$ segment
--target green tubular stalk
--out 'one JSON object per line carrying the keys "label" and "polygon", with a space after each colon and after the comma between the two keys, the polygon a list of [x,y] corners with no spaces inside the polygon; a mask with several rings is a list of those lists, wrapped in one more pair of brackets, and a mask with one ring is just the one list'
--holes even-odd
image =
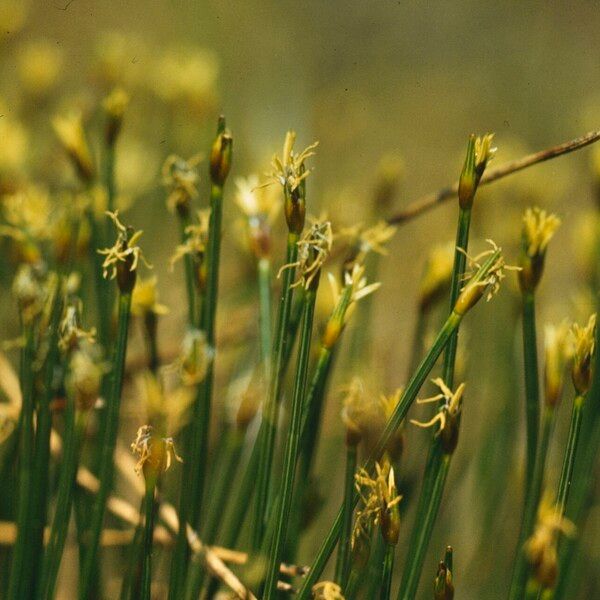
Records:
{"label": "green tubular stalk", "polygon": [[[274,363],[269,384],[269,391],[263,410],[262,421],[257,440],[259,447],[258,469],[256,483],[255,510],[252,535],[252,546],[256,551],[260,546],[263,539],[266,519],[271,490],[271,474],[277,426],[279,415],[284,353],[290,345],[287,339],[287,335],[293,297],[293,285],[296,271],[294,267],[287,267],[284,272],[273,350]],[[298,234],[288,233],[286,256],[286,265],[292,265],[297,261],[298,251]]]}
{"label": "green tubular stalk", "polygon": [[[229,548],[235,547],[240,532],[255,489],[259,457],[258,441],[260,437],[260,431],[254,444],[239,486],[232,495],[225,510],[222,523],[225,528],[216,538],[222,546]],[[282,378],[284,378],[289,364],[302,313],[304,291],[302,287],[295,295],[287,330],[285,347],[283,353]],[[211,598],[219,584],[218,580],[212,578],[208,589],[207,598]],[[198,568],[196,563],[192,563],[194,569]]]}
{"label": "green tubular stalk", "polygon": [[305,399],[308,365],[310,353],[313,320],[318,280],[318,274],[310,288],[306,291],[301,330],[299,351],[291,409],[291,419],[285,446],[283,470],[275,533],[272,542],[267,567],[264,595],[264,600],[273,600],[277,594],[277,581],[284,547],[286,542],[287,530],[293,498],[294,482],[302,428],[302,415]]}
{"label": "green tubular stalk", "polygon": [[[454,312],[448,317],[431,348],[424,358],[408,383],[400,400],[384,429],[376,446],[365,466],[367,470],[372,469],[375,461],[382,453],[394,433],[398,428],[416,397],[418,392],[428,376],[451,336],[460,323],[462,316]],[[310,596],[312,587],[318,580],[336,544],[342,528],[343,518],[343,510],[340,510],[314,561],[298,595],[299,600],[307,600]],[[354,507],[357,501],[357,495],[354,494]]]}
{"label": "green tubular stalk", "polygon": [[[443,489],[451,462],[451,455],[444,454],[438,437],[434,437],[430,446],[417,507],[416,515],[409,542],[410,549],[404,569],[398,598],[411,597],[415,595],[419,582],[426,553],[441,501]],[[460,293],[465,271],[472,209],[460,207],[457,227],[454,263],[450,285],[450,309],[452,310]],[[442,372],[442,379],[451,390],[453,388],[456,357],[458,342],[458,327],[451,337],[445,350]]]}
{"label": "green tubular stalk", "polygon": [[55,513],[53,519],[47,548],[44,558],[40,588],[38,596],[41,600],[50,600],[54,597],[54,593],[70,519],[78,460],[87,425],[88,412],[76,414],[75,404],[71,396],[67,400],[67,409],[65,415],[65,430],[63,442],[63,457],[59,479]]}
{"label": "green tubular stalk", "polygon": [[562,469],[560,477],[556,502],[558,514],[564,516],[571,487],[581,428],[585,395],[579,393],[574,399],[569,431]]}
{"label": "green tubular stalk", "polygon": [[350,559],[351,555],[351,541],[354,506],[354,479],[357,467],[357,447],[354,445],[347,445],[346,450],[346,466],[344,484],[343,514],[342,519],[343,524],[339,542],[336,563],[334,581],[344,589],[346,588],[351,563]]}
{"label": "green tubular stalk", "polygon": [[[202,535],[203,542],[209,545],[214,542],[219,526],[229,492],[237,470],[244,444],[245,432],[233,427],[226,434],[226,438],[223,450],[223,459],[220,470],[215,474],[217,478],[213,488]],[[186,579],[185,592],[185,598],[198,598],[204,581],[205,572],[203,562],[191,560]]]}
{"label": "green tubular stalk", "polygon": [[[33,493],[33,509],[34,513],[30,543],[32,547],[32,572],[39,573],[43,556],[43,534],[47,516],[50,451],[50,435],[52,424],[52,417],[50,405],[54,394],[54,380],[56,367],[60,359],[58,347],[58,332],[63,303],[61,291],[62,280],[59,275],[53,299],[47,336],[48,350],[44,366],[44,388],[38,405],[33,474],[33,479],[36,483]],[[37,580],[34,585],[38,584]]]}
{"label": "green tubular stalk", "polygon": [[377,598],[381,592],[381,587],[383,580],[383,570],[386,552],[386,544],[381,534],[381,528],[378,526],[374,528],[372,544],[372,548],[367,566],[367,570],[366,577],[361,577],[361,582],[359,590],[363,587],[365,596],[369,598]]}
{"label": "green tubular stalk", "polygon": [[[195,326],[198,319],[198,314],[200,307],[196,307],[195,281],[193,257],[188,254],[184,255],[184,264],[186,288],[188,307],[188,321],[191,326]],[[182,211],[179,214],[180,240],[182,244],[185,244],[188,236],[186,229],[191,223],[191,221],[188,213]]]}
{"label": "green tubular stalk", "polygon": [[142,542],[143,552],[140,600],[150,600],[151,596],[152,564],[153,536],[154,528],[155,504],[155,485],[148,485],[146,491],[144,498],[144,512],[145,516],[144,525],[143,544]]}
{"label": "green tubular stalk", "polygon": [[272,338],[271,315],[271,261],[268,257],[263,257],[258,260],[258,277],[259,299],[259,320],[260,342],[261,358],[265,365],[265,371],[266,381],[270,381],[270,372],[272,361]]}
{"label": "green tubular stalk", "polygon": [[393,573],[395,550],[395,546],[388,544],[386,548],[386,551],[384,559],[383,572],[381,587],[380,600],[389,600],[391,597],[391,588]]}
{"label": "green tubular stalk", "polygon": [[91,591],[92,574],[96,565],[100,537],[103,524],[107,499],[112,487],[114,468],[113,457],[118,431],[121,394],[124,376],[130,315],[131,292],[120,292],[118,304],[118,321],[115,353],[110,392],[107,399],[106,417],[102,435],[99,476],[100,486],[93,505],[88,532],[87,547],[85,553],[79,598],[84,600],[90,597]]}
{"label": "green tubular stalk", "polygon": [[[202,499],[206,472],[210,422],[212,391],[214,380],[214,361],[210,361],[204,380],[198,386],[192,417],[185,445],[189,459],[184,463],[181,493],[179,507],[180,526],[172,560],[169,596],[171,600],[180,598],[185,579],[189,554],[185,523],[190,523],[194,529],[198,528],[202,505]],[[207,343],[211,348],[215,348],[215,327],[218,291],[222,220],[223,186],[212,182],[210,196],[211,211],[209,225],[209,238],[207,252],[207,277],[205,297],[201,309],[200,329],[205,332]]]}
{"label": "green tubular stalk", "polygon": [[519,536],[515,565],[513,571],[509,596],[509,600],[521,599],[525,594],[529,568],[528,562],[524,547],[524,543],[532,534],[535,524],[537,511],[541,497],[547,454],[554,422],[555,412],[551,407],[545,406],[542,416],[541,434],[531,483],[528,489],[527,499]]}
{"label": "green tubular stalk", "polygon": [[34,411],[34,378],[32,369],[35,358],[35,336],[33,323],[23,323],[24,345],[21,353],[20,376],[20,381],[22,396],[22,405],[19,420],[19,428],[20,434],[19,445],[18,490],[18,505],[16,517],[17,537],[13,550],[9,579],[9,585],[7,595],[7,600],[18,600],[29,597],[32,589],[32,578],[26,573],[30,566],[30,537],[32,524],[30,520],[32,505],[33,482],[32,477],[33,473],[34,431],[33,421]]}
{"label": "green tubular stalk", "polygon": [[531,482],[535,465],[540,417],[539,383],[535,310],[535,299],[534,292],[523,292],[523,343],[525,378],[526,422],[526,482]]}
{"label": "green tubular stalk", "polygon": [[132,600],[138,597],[139,593],[139,587],[141,576],[141,571],[140,567],[143,548],[144,524],[141,519],[135,530],[134,536],[130,548],[130,553],[127,562],[127,567],[123,578],[120,595],[120,600]]}
{"label": "green tubular stalk", "polygon": [[418,560],[409,560],[403,572],[402,580],[398,597],[399,600],[407,600],[415,597],[421,574],[426,551],[436,519],[440,504],[451,461],[451,454],[442,454],[439,460],[435,462],[434,475],[429,487],[429,498],[424,511],[420,514],[419,527],[413,529],[411,535],[410,552],[418,556]]}
{"label": "green tubular stalk", "polygon": [[[379,458],[403,420],[422,386],[451,337],[459,326],[465,312],[457,312],[453,310],[439,332],[430,349],[426,354],[408,383],[397,405],[389,419],[370,457],[366,462],[365,467],[368,471],[373,469],[375,461]],[[343,513],[341,508],[330,530],[323,542],[298,594],[298,600],[307,600],[310,596],[312,587],[317,581],[334,549],[342,529]],[[481,266],[469,282],[467,288],[475,289],[474,286],[483,282],[492,267],[500,255],[500,251],[496,249]],[[475,303],[471,302],[465,310],[470,310]],[[357,495],[355,495],[355,505],[357,501]]]}

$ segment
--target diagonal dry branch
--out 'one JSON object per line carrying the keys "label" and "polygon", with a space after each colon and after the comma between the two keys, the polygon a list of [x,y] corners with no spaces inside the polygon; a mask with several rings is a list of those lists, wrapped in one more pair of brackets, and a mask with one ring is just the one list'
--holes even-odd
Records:
{"label": "diagonal dry branch", "polygon": [[[479,185],[488,184],[534,165],[572,152],[594,143],[600,139],[600,130],[595,130],[579,137],[544,150],[536,152],[503,164],[493,169],[489,169],[482,178]],[[449,199],[456,196],[458,191],[458,181],[453,184],[445,187],[435,192],[424,195],[411,203],[405,208],[388,219],[389,224],[402,224],[416,217]]]}

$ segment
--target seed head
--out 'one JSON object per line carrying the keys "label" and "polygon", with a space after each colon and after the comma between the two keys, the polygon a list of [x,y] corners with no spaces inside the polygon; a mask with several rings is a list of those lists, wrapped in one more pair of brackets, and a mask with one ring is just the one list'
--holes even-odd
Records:
{"label": "seed head", "polygon": [[233,139],[230,132],[225,126],[225,121],[224,117],[220,117],[218,127],[217,136],[213,144],[210,155],[210,174],[211,180],[214,185],[223,186],[231,168]]}
{"label": "seed head", "polygon": [[146,279],[139,278],[136,282],[132,296],[131,312],[133,316],[143,317],[148,314],[159,315],[164,315],[169,312],[168,307],[158,302],[157,277],[153,276]]}
{"label": "seed head", "polygon": [[323,581],[316,584],[312,587],[312,596],[314,600],[345,600],[341,587],[337,584],[331,581]]}
{"label": "seed head", "polygon": [[77,350],[82,342],[86,342],[90,344],[95,343],[96,329],[92,327],[90,330],[86,330],[81,326],[82,303],[79,298],[71,298],[65,306],[62,318],[59,325],[59,340],[58,345],[62,352],[67,352]]}
{"label": "seed head", "polygon": [[448,242],[447,244],[435,246],[431,251],[427,260],[423,276],[421,280],[419,296],[419,304],[422,310],[428,307],[439,298],[449,285],[452,273],[454,260],[454,244]]}
{"label": "seed head", "polygon": [[176,211],[181,217],[189,215],[192,200],[198,196],[198,192],[197,187],[200,181],[200,177],[196,168],[202,159],[201,155],[198,154],[187,160],[175,155],[170,155],[166,160],[162,168],[162,180],[163,184],[168,191],[167,206],[170,211]]}
{"label": "seed head", "polygon": [[198,329],[193,328],[188,330],[184,337],[180,356],[175,362],[173,366],[179,371],[183,384],[187,386],[192,386],[196,385],[202,381],[206,375],[207,370],[214,357],[214,349],[209,346],[206,340],[206,336],[204,332]]}
{"label": "seed head", "polygon": [[476,137],[473,133],[469,138],[465,162],[459,180],[458,197],[461,208],[466,209],[471,207],[478,185],[488,163],[494,156],[496,149],[491,146],[494,134],[486,134],[480,137]]}
{"label": "seed head", "polygon": [[250,248],[257,258],[269,256],[271,246],[271,227],[281,207],[275,188],[268,186],[258,186],[258,176],[252,175],[247,178],[236,178],[236,202],[244,214],[246,219]]}
{"label": "seed head", "polygon": [[19,266],[13,281],[12,291],[17,300],[24,322],[30,323],[42,313],[47,296],[46,281],[46,274],[41,265],[34,266],[27,264],[23,264]]}
{"label": "seed head", "polygon": [[129,95],[121,88],[115,88],[106,98],[103,103],[103,107],[107,117],[105,132],[106,142],[110,146],[114,145],[122,127],[124,114],[129,102]]}
{"label": "seed head", "polygon": [[285,265],[279,270],[278,278],[286,268],[297,268],[298,272],[298,279],[293,285],[293,287],[301,285],[308,290],[314,285],[318,283],[321,267],[330,254],[333,241],[333,235],[330,221],[324,221],[320,222],[315,222],[305,233],[298,242],[298,261]]}
{"label": "seed head", "polygon": [[592,314],[589,319],[587,325],[582,327],[574,323],[571,330],[574,343],[572,375],[573,383],[577,393],[581,395],[586,394],[590,386],[592,361],[595,354],[595,342],[596,314]]}
{"label": "seed head", "polygon": [[454,393],[449,389],[441,378],[436,378],[431,381],[441,390],[441,393],[429,398],[421,399],[416,400],[420,404],[443,401],[433,418],[426,422],[422,422],[415,420],[409,421],[418,427],[427,428],[439,423],[439,428],[435,435],[440,437],[445,454],[451,454],[457,446],[458,439],[460,416],[462,409],[462,402],[465,384],[461,383]]}
{"label": "seed head", "polygon": [[113,212],[107,211],[106,213],[113,222],[117,231],[117,238],[114,247],[98,250],[98,253],[106,256],[102,265],[104,278],[109,279],[117,278],[118,286],[122,293],[131,293],[134,288],[136,279],[136,272],[140,259],[148,268],[152,267],[144,257],[140,247],[136,245],[143,232],[134,230],[123,225],[118,218],[118,211]]}
{"label": "seed head", "polygon": [[53,119],[52,124],[55,132],[62,146],[72,162],[82,180],[87,184],[91,183],[95,177],[95,169],[88,144],[85,135],[81,113],[73,113],[67,116],[58,116]]}
{"label": "seed head", "polygon": [[[489,302],[499,290],[501,281],[505,278],[504,270],[520,270],[520,267],[511,266],[506,264],[501,254],[501,249],[491,240],[486,241],[493,247],[475,257],[471,257],[465,253],[469,263],[469,271],[465,273],[464,278],[466,283],[461,290],[453,311],[460,315],[465,315],[484,295]],[[483,258],[487,259],[482,263],[478,262]]]}
{"label": "seed head", "polygon": [[378,282],[367,285],[367,280],[364,276],[365,266],[355,263],[350,271],[344,270],[344,286],[340,287],[337,278],[332,274],[328,272],[328,278],[332,291],[334,303],[334,308],[326,325],[321,342],[325,348],[332,348],[337,341],[347,321],[354,311],[356,302],[374,292],[382,285]]}
{"label": "seed head", "polygon": [[397,494],[393,468],[387,459],[381,464],[375,462],[375,478],[371,477],[366,470],[361,468],[355,475],[355,486],[360,498],[362,505],[356,513],[355,525],[351,541],[353,548],[357,539],[369,529],[370,525],[381,525],[384,538],[386,542],[393,545],[397,544],[399,533],[399,518],[398,505],[403,496]]}
{"label": "seed head", "polygon": [[569,327],[567,322],[563,321],[558,327],[551,325],[545,326],[545,404],[550,407],[556,407],[562,394],[564,379],[564,373],[566,364],[570,357],[572,352],[569,337]]}
{"label": "seed head", "polygon": [[72,353],[69,363],[69,369],[66,378],[66,388],[74,397],[78,410],[87,411],[94,407],[99,397],[103,376],[110,371],[110,366],[102,358],[101,351],[98,346],[83,340]]}
{"label": "seed head", "polygon": [[541,586],[548,588],[554,587],[558,571],[557,548],[558,538],[561,533],[567,536],[575,535],[575,527],[573,523],[561,516],[545,495],[539,504],[536,527],[532,535],[525,543],[524,549],[529,561],[533,568],[536,579]]}
{"label": "seed head", "polygon": [[349,446],[357,446],[361,441],[363,434],[363,425],[365,402],[364,395],[365,393],[363,381],[358,377],[353,377],[350,383],[344,391],[345,392],[341,416],[346,429],[346,444]]}
{"label": "seed head", "polygon": [[176,452],[172,437],[161,437],[155,434],[152,426],[148,425],[144,425],[138,429],[135,439],[131,445],[132,452],[138,456],[138,461],[135,467],[135,471],[139,475],[142,471],[146,480],[146,485],[154,486],[159,475],[167,471],[171,466],[173,459],[180,463],[184,461]]}
{"label": "seed head", "polygon": [[519,275],[520,286],[523,291],[534,292],[542,277],[547,246],[554,235],[561,222],[557,216],[539,208],[535,207],[527,209],[523,218],[521,265],[522,269]]}
{"label": "seed head", "polygon": [[454,596],[454,589],[452,567],[452,546],[447,546],[444,560],[440,561],[435,579],[434,580],[434,600],[453,600]]}

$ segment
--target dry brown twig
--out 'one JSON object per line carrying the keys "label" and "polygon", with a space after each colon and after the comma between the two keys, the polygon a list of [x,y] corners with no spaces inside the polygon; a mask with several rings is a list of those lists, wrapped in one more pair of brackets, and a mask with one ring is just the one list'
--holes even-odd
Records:
{"label": "dry brown twig", "polygon": [[[544,150],[536,152],[503,164],[495,168],[487,170],[478,185],[488,184],[542,162],[573,152],[600,140],[600,130],[594,130],[579,137]],[[405,208],[388,219],[389,224],[402,224],[416,217],[449,199],[456,196],[458,192],[458,181],[452,185],[447,186],[435,192],[424,195],[411,203]]]}

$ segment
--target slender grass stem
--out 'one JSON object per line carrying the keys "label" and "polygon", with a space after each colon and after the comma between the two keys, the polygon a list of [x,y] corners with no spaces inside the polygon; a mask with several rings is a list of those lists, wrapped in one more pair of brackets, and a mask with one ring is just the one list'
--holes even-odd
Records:
{"label": "slender grass stem", "polygon": [[7,600],[18,600],[29,597],[32,587],[32,578],[26,573],[29,567],[31,523],[29,520],[32,507],[33,482],[32,477],[33,473],[34,431],[33,421],[34,411],[34,379],[32,369],[35,358],[35,345],[34,322],[23,322],[24,345],[21,353],[20,376],[20,381],[22,396],[22,405],[19,420],[19,431],[18,504],[16,517],[17,531],[17,538],[14,546],[10,570]]}
{"label": "slender grass stem", "polygon": [[[187,253],[184,257],[184,267],[187,298],[188,310],[188,321],[191,326],[196,326],[200,307],[196,305],[195,280],[193,257]],[[192,223],[188,213],[182,211],[179,215],[180,239],[181,243],[185,245],[188,235],[186,229]]]}
{"label": "slender grass stem", "polygon": [[381,587],[380,600],[389,600],[391,597],[391,587],[393,574],[395,550],[395,545],[387,544],[384,561]]}
{"label": "slender grass stem", "polygon": [[[273,347],[274,364],[270,380],[268,395],[264,406],[261,425],[258,436],[259,453],[254,512],[255,512],[252,535],[252,546],[254,550],[259,549],[263,539],[271,485],[271,475],[277,426],[279,415],[284,353],[289,343],[286,338],[293,297],[293,285],[296,271],[294,267],[288,267],[284,272],[276,328],[276,335]],[[298,234],[288,233],[286,256],[286,264],[291,265],[297,261],[298,251]]]}
{"label": "slender grass stem", "polygon": [[[399,594],[399,598],[415,596],[421,574],[425,557],[439,508],[452,456],[443,452],[439,438],[433,437],[428,455],[414,524],[411,533],[409,545],[411,549],[405,565]],[[458,217],[454,263],[450,285],[450,308],[454,307],[462,286],[465,271],[472,209],[460,207]],[[458,327],[451,337],[445,351],[441,377],[449,388],[453,388],[456,355],[458,344]]]}
{"label": "slender grass stem", "polygon": [[535,525],[536,515],[541,496],[548,448],[554,423],[555,411],[550,406],[545,406],[542,416],[542,422],[541,433],[532,480],[528,492],[528,496],[522,521],[517,550],[515,566],[513,571],[509,596],[509,600],[522,599],[525,593],[529,567],[524,547],[525,541],[530,537]]}
{"label": "slender grass stem", "polygon": [[334,581],[340,585],[342,589],[346,588],[348,578],[351,564],[350,560],[351,554],[351,540],[354,506],[354,481],[357,465],[357,447],[354,445],[347,445],[346,450],[346,466],[344,484],[343,517],[342,516],[343,525],[340,537],[336,562]]}
{"label": "slender grass stem", "polygon": [[535,464],[540,416],[539,383],[537,348],[537,341],[535,311],[535,297],[534,292],[523,292],[523,340],[525,387],[526,415],[526,482],[532,482],[533,471]]}
{"label": "slender grass stem", "polygon": [[154,528],[155,506],[155,485],[147,485],[146,492],[144,498],[144,512],[145,516],[143,542],[143,553],[140,600],[150,600],[151,596],[152,564],[153,536]]}
{"label": "slender grass stem", "polygon": [[[461,320],[461,315],[453,312],[442,327],[432,346],[409,381],[401,398],[385,427],[375,448],[365,466],[367,470],[372,469],[375,461],[382,453],[394,433],[401,423],[438,358],[446,346],[451,335],[458,326]],[[306,577],[298,595],[299,600],[307,600],[310,596],[312,587],[318,580],[337,542],[342,529],[343,519],[343,510],[341,509],[338,513]],[[354,506],[357,501],[357,495],[354,493]]]}
{"label": "slender grass stem", "polygon": [[[206,475],[210,422],[212,391],[214,380],[214,361],[210,361],[204,380],[199,384],[194,404],[191,424],[189,428],[185,446],[188,457],[184,465],[179,508],[180,527],[177,538],[176,546],[172,561],[169,598],[173,600],[181,597],[182,589],[185,579],[189,554],[185,524],[190,523],[195,530],[198,524],[202,508],[202,499]],[[205,332],[207,343],[211,348],[215,348],[215,328],[218,290],[222,220],[223,186],[213,182],[211,186],[210,199],[211,213],[209,223],[209,237],[206,260],[207,264],[207,277],[205,297],[201,309],[200,329]]]}
{"label": "slender grass stem", "polygon": [[556,505],[558,513],[562,517],[565,513],[566,507],[571,487],[581,429],[583,412],[583,408],[585,401],[585,395],[577,394],[573,402],[573,406],[568,437],[558,489]]}
{"label": "slender grass stem", "polygon": [[43,565],[40,590],[38,597],[45,600],[50,600],[54,597],[54,593],[70,519],[79,453],[84,439],[88,418],[88,412],[76,414],[75,402],[70,396],[67,400],[67,409],[65,415],[65,420],[63,444],[63,459],[59,479],[55,513],[53,519]]}
{"label": "slender grass stem", "polygon": [[264,600],[271,600],[277,596],[277,582],[283,551],[286,541],[287,530],[293,498],[294,480],[302,430],[302,414],[306,389],[307,375],[310,352],[313,320],[318,280],[316,278],[305,296],[299,351],[291,409],[291,421],[289,427],[284,454],[283,475],[281,486],[276,529],[272,543],[268,563],[264,593]]}
{"label": "slender grass stem", "polygon": [[[58,331],[63,302],[61,290],[62,284],[60,275],[56,281],[47,336],[48,350],[44,366],[44,382],[43,393],[38,404],[36,420],[36,430],[33,481],[37,482],[33,492],[33,520],[30,544],[32,545],[32,572],[40,572],[43,555],[43,534],[47,515],[50,451],[50,435],[52,423],[51,403],[55,389],[54,379],[59,358],[58,341]],[[34,585],[38,584],[37,579]]]}
{"label": "slender grass stem", "polygon": [[[364,467],[369,471],[373,468],[375,462],[382,453],[404,418],[423,384],[452,335],[459,326],[465,312],[456,312],[455,308],[451,313],[439,332],[432,346],[409,381],[397,405],[389,419],[374,449]],[[312,587],[320,576],[330,556],[334,549],[341,532],[343,517],[342,509],[340,509],[333,524],[318,553],[298,595],[299,600],[308,600]],[[468,283],[465,294],[470,294],[469,289],[476,289],[472,287],[481,284],[500,255],[500,251],[496,250],[488,257]],[[358,499],[355,494],[355,504]]]}
{"label": "slender grass stem", "polygon": [[92,575],[96,562],[100,537],[103,524],[107,499],[112,487],[114,469],[113,456],[118,432],[120,403],[124,374],[130,316],[131,292],[120,292],[118,306],[118,320],[115,355],[114,359],[110,393],[107,399],[106,419],[102,435],[99,477],[100,487],[94,501],[90,520],[88,545],[85,553],[79,597],[84,600],[90,596]]}
{"label": "slender grass stem", "polygon": [[271,261],[268,257],[263,257],[258,260],[258,277],[259,299],[259,323],[260,339],[261,359],[264,360],[266,381],[270,381],[270,372],[272,361],[272,338],[271,315]]}
{"label": "slender grass stem", "polygon": [[421,574],[427,548],[439,509],[440,504],[451,461],[451,454],[444,454],[432,464],[433,479],[429,487],[429,499],[425,506],[425,511],[420,515],[419,527],[412,530],[410,546],[411,556],[416,555],[418,559],[409,560],[404,570],[398,598],[400,600],[405,600],[415,598]]}

